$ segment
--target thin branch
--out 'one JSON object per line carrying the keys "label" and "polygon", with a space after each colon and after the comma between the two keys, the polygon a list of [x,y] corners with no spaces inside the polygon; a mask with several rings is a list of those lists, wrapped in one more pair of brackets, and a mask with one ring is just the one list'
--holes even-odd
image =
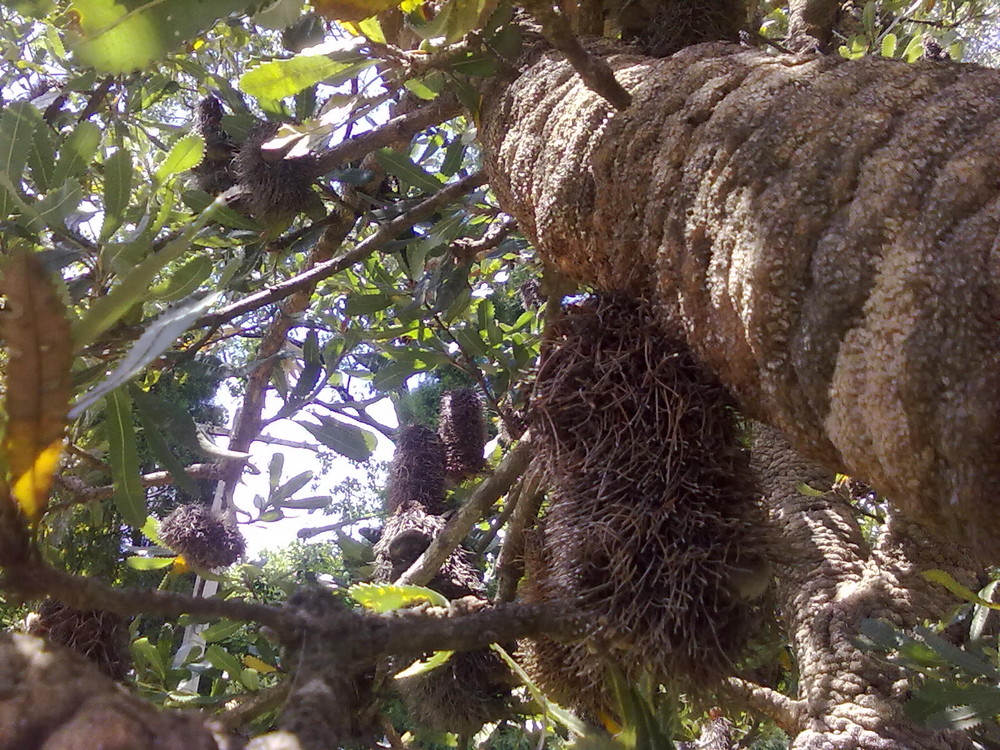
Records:
{"label": "thin branch", "polygon": [[[267,444],[297,449],[309,450],[314,452],[318,452],[318,448],[315,444],[302,441],[295,441],[262,434],[258,434],[253,440],[253,442],[261,442]],[[224,437],[229,437],[232,431],[224,427],[214,426],[210,426],[207,430],[210,435]]]}
{"label": "thin branch", "polygon": [[469,499],[448,522],[428,548],[399,579],[396,583],[426,585],[453,551],[466,536],[472,527],[497,500],[507,492],[516,480],[526,469],[531,459],[534,446],[527,432],[518,445],[508,452],[492,475],[479,484]]}
{"label": "thin branch", "polygon": [[509,602],[515,599],[519,582],[524,574],[524,552],[526,533],[537,517],[545,494],[544,471],[539,467],[534,467],[528,475],[522,497],[515,510],[497,560],[496,573],[498,584],[496,602]]}
{"label": "thin branch", "polygon": [[724,689],[728,696],[745,708],[758,713],[770,719],[791,737],[799,733],[806,709],[805,701],[790,698],[770,688],[740,678],[730,677],[724,685]]}
{"label": "thin branch", "polygon": [[375,150],[409,140],[412,136],[428,127],[442,123],[463,112],[458,100],[445,96],[436,98],[432,103],[413,112],[392,118],[380,127],[358,135],[337,145],[320,156],[318,164],[320,173],[330,172],[348,162],[361,158]]}
{"label": "thin branch", "polygon": [[336,523],[321,527],[301,528],[297,533],[297,537],[301,539],[306,539],[324,533],[331,531],[335,531],[361,522],[366,520],[370,520],[378,516],[373,515],[369,515],[356,518],[346,519]]}
{"label": "thin branch", "polygon": [[612,106],[621,111],[627,109],[632,101],[632,97],[617,80],[607,62],[587,51],[573,32],[569,19],[561,11],[557,11],[550,0],[527,0],[524,4],[526,9],[542,27],[542,32],[551,44],[563,54],[580,76],[586,86],[609,102]]}
{"label": "thin branch", "polygon": [[292,681],[286,679],[275,685],[260,690],[256,692],[236,696],[226,704],[225,709],[211,718],[213,728],[217,727],[226,732],[232,732],[242,727],[259,716],[268,712],[279,708],[286,701]]}
{"label": "thin branch", "polygon": [[484,184],[487,178],[483,173],[476,173],[443,188],[434,195],[418,204],[410,211],[381,226],[377,231],[344,255],[332,260],[318,264],[294,277],[255,294],[249,296],[218,311],[202,317],[197,325],[202,326],[211,325],[219,321],[228,321],[238,316],[283,299],[300,290],[309,287],[346,269],[359,262],[401,235],[405,230],[430,217],[442,207]]}
{"label": "thin branch", "polygon": [[[106,499],[113,497],[115,489],[113,485],[92,486],[88,485],[78,478],[71,475],[56,475],[56,482],[74,495],[73,499],[50,506],[49,511],[60,510],[73,505]],[[202,464],[193,464],[185,468],[185,472],[193,479],[217,479],[221,477],[225,469],[224,465],[216,463],[206,463]],[[140,482],[144,488],[157,487],[175,484],[175,478],[169,471],[159,471],[140,476]]]}

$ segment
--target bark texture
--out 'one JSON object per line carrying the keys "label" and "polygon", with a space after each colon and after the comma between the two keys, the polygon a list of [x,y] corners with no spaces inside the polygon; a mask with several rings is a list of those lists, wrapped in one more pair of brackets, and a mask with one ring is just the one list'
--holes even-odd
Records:
{"label": "bark texture", "polygon": [[[799,694],[792,728],[794,750],[958,750],[975,746],[961,733],[930,732],[907,721],[901,710],[909,691],[904,673],[854,646],[865,618],[883,619],[900,628],[912,628],[925,619],[938,619],[958,603],[946,590],[925,580],[919,573],[930,568],[941,568],[969,586],[976,580],[968,552],[958,545],[944,546],[930,541],[922,530],[892,516],[869,550],[848,501],[830,488],[832,476],[799,456],[776,430],[761,426],[756,434],[754,458],[776,533],[778,594],[785,625],[795,649],[799,672]],[[803,495],[797,488],[803,481],[818,490],[828,490],[821,496]]]}
{"label": "bark texture", "polygon": [[534,52],[517,79],[494,82],[483,98],[482,129],[486,167],[499,198],[546,258],[577,279],[604,289],[656,295],[664,314],[682,325],[691,346],[737,396],[746,412],[780,428],[808,458],[865,480],[926,526],[968,541],[976,553],[1000,561],[1000,506],[992,497],[1000,477],[1000,319],[996,314],[1000,213],[1000,72],[953,63],[906,64],[874,58],[851,62],[820,56],[779,57],[722,43],[690,47],[664,60],[608,52],[607,42],[600,46],[634,103],[618,113],[582,85],[557,54]]}

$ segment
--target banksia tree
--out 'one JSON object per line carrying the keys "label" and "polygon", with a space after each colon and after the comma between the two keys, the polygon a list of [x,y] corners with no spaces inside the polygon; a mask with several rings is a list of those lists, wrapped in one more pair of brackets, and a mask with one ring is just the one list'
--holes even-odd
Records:
{"label": "banksia tree", "polygon": [[236,526],[201,503],[192,503],[178,506],[162,523],[159,534],[165,544],[184,557],[185,561],[196,567],[208,570],[228,566],[236,562],[245,552],[245,541]]}
{"label": "banksia tree", "polygon": [[481,400],[475,390],[467,388],[445,392],[442,396],[440,413],[439,434],[445,450],[445,470],[447,478],[457,484],[482,471],[484,467],[484,451],[486,439],[486,427]]}
{"label": "banksia tree", "polygon": [[58,600],[50,598],[44,601],[28,619],[27,630],[30,634],[46,638],[52,642],[66,646],[95,663],[103,672],[116,680],[124,680],[131,666],[129,647],[128,619],[115,613],[98,610],[81,611],[70,607]]}
{"label": "banksia tree", "polygon": [[751,599],[763,592],[753,585],[769,581],[765,524],[747,457],[739,445],[731,399],[685,348],[669,336],[646,304],[616,299],[594,298],[570,308],[550,328],[533,397],[532,428],[543,442],[553,486],[541,540],[546,562],[533,589],[541,598],[572,602],[593,625],[593,636],[611,647],[627,674],[648,668],[660,679],[686,678],[685,686],[708,686],[723,676],[744,645],[753,619]]}

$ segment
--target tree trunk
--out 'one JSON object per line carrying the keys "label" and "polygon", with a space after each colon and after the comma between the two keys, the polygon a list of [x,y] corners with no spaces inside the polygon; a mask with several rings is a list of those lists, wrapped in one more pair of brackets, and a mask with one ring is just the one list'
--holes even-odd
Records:
{"label": "tree trunk", "polygon": [[776,426],[809,458],[868,482],[916,521],[968,544],[987,560],[1000,561],[1000,506],[992,497],[1000,475],[1000,317],[995,314],[999,265],[994,247],[1000,224],[1000,72],[952,63],[907,64],[875,58],[849,62],[821,56],[778,57],[728,44],[701,44],[662,60],[611,53],[607,41],[592,48],[605,55],[634,102],[620,113],[586,88],[556,53],[536,51],[526,54],[519,78],[489,83],[481,114],[485,164],[504,210],[515,216],[546,259],[577,279],[605,290],[655,296],[665,314],[682,326],[692,347],[735,393],[747,413]]}
{"label": "tree trunk", "polygon": [[[919,573],[930,568],[943,569],[968,586],[974,585],[975,571],[969,569],[969,554],[960,547],[935,544],[921,530],[892,516],[869,550],[850,504],[837,491],[830,491],[831,476],[799,457],[777,431],[761,426],[756,435],[754,457],[775,531],[779,606],[796,655],[799,673],[799,709],[793,729],[795,750],[943,750],[975,747],[960,733],[930,732],[907,721],[901,711],[909,689],[903,672],[855,646],[864,619],[883,619],[900,628],[911,628],[927,619],[938,619],[958,603],[946,589],[926,581]],[[798,488],[804,483],[825,493],[819,496],[803,494]]]}

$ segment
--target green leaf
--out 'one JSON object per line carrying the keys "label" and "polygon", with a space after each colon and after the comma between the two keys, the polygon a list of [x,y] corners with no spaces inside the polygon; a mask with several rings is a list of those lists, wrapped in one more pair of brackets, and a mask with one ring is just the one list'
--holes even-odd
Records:
{"label": "green leaf", "polygon": [[403,679],[420,675],[425,674],[445,664],[450,658],[455,651],[450,650],[436,652],[429,658],[425,660],[418,660],[413,663],[402,671],[395,675],[394,679]]}
{"label": "green leaf", "polygon": [[175,302],[191,295],[209,278],[214,267],[212,261],[204,254],[198,254],[177,268],[168,280],[150,289],[150,295],[158,299],[170,302]]}
{"label": "green leaf", "polygon": [[157,169],[155,179],[157,183],[162,184],[171,176],[180,172],[188,170],[198,165],[202,159],[205,148],[205,140],[200,134],[190,133],[179,140],[172,146],[165,159]]}
{"label": "green leaf", "polygon": [[345,561],[357,565],[374,562],[374,553],[373,546],[369,543],[360,541],[353,538],[339,530],[336,531],[337,538],[336,542],[341,551]]}
{"label": "green leaf", "polygon": [[170,439],[179,445],[193,452],[201,452],[201,447],[196,424],[187,408],[182,404],[136,388],[132,397],[136,403]]}
{"label": "green leaf", "polygon": [[427,172],[405,155],[388,149],[382,149],[374,153],[376,160],[387,172],[396,176],[408,184],[430,193],[436,192],[443,187],[443,181]]}
{"label": "green leaf", "polygon": [[144,663],[154,670],[161,680],[165,680],[168,669],[168,665],[166,660],[152,643],[145,636],[134,641],[131,645],[131,649],[138,662]]}
{"label": "green leaf", "polygon": [[393,304],[393,299],[391,295],[384,293],[376,294],[353,294],[348,299],[345,308],[345,313],[349,316],[353,316],[370,314],[384,309]]}
{"label": "green leaf", "polygon": [[273,505],[280,505],[286,499],[292,496],[310,482],[313,477],[313,471],[305,471],[293,477],[289,480],[275,489],[270,493],[269,500]]}
{"label": "green leaf", "polygon": [[347,69],[353,67],[351,63],[337,62],[324,55],[309,55],[301,54],[289,59],[268,61],[256,66],[244,74],[238,82],[238,86],[243,92],[260,100],[269,101],[280,101]]}
{"label": "green leaf", "polygon": [[[18,191],[28,154],[32,149],[35,131],[42,123],[41,114],[28,103],[15,101],[6,106],[0,119],[0,172],[8,178],[10,185]],[[17,195],[11,196],[8,189],[0,187],[0,220],[7,217],[15,210]]]}
{"label": "green leaf", "polygon": [[100,384],[78,399],[70,413],[70,418],[76,418],[106,393],[129,381],[167,349],[206,311],[213,305],[220,295],[215,291],[200,299],[194,299],[165,312],[152,322],[114,369]]}
{"label": "green leaf", "polygon": [[203,640],[207,643],[211,643],[229,638],[237,633],[244,627],[244,623],[237,621],[226,621],[225,620],[213,624],[205,628],[200,634]]}
{"label": "green leaf", "polygon": [[59,156],[53,177],[52,183],[60,185],[70,179],[79,177],[90,169],[101,140],[101,130],[88,120],[80,123],[60,148]]}
{"label": "green leaf", "polygon": [[141,533],[147,537],[150,541],[159,546],[166,546],[159,535],[160,527],[160,521],[155,517],[151,515],[147,517],[146,521],[140,529]]}
{"label": "green leaf", "polygon": [[72,8],[76,13],[77,22],[74,33],[68,35],[68,47],[78,62],[111,73],[127,73],[148,67],[154,60],[161,58],[232,13],[242,11],[259,4],[256,0],[172,0],[166,2],[153,2],[149,0],[74,0]]}
{"label": "green leaf", "polygon": [[124,520],[136,528],[140,528],[144,525],[147,515],[145,493],[139,478],[139,463],[136,446],[135,434],[132,421],[130,400],[124,390],[119,388],[107,394],[105,400],[106,406],[105,421],[109,450],[109,462],[111,466],[114,486],[114,500]]}
{"label": "green leaf", "polygon": [[427,601],[433,606],[448,607],[448,601],[443,595],[426,587],[409,585],[394,585],[362,583],[353,585],[348,588],[349,596],[363,606],[380,613],[392,611],[412,604]]}
{"label": "green leaf", "polygon": [[133,569],[143,571],[158,570],[166,568],[172,565],[175,559],[174,557],[151,557],[129,556],[125,561],[127,566]]}
{"label": "green leaf", "polygon": [[372,387],[378,390],[386,392],[393,391],[402,386],[415,372],[413,365],[405,362],[396,362],[380,368],[374,376],[372,382]]}
{"label": "green leaf", "polygon": [[802,495],[812,497],[822,497],[827,494],[825,491],[816,489],[804,483],[800,483],[796,485],[796,490]]}
{"label": "green leaf", "polygon": [[[970,627],[970,640],[977,641],[982,637],[991,609],[976,603]],[[997,586],[1000,585],[1000,580],[995,580],[991,582],[979,592],[979,596],[986,601],[992,602]]]}
{"label": "green leaf", "polygon": [[957,596],[965,600],[986,608],[991,609],[1000,610],[1000,604],[988,601],[956,581],[952,576],[943,570],[931,569],[922,573],[923,577],[929,581],[940,584]]}
{"label": "green leaf", "polygon": [[119,149],[104,161],[104,219],[100,235],[102,241],[108,240],[122,224],[133,184],[133,169],[131,152],[124,149]]}
{"label": "green leaf", "polygon": [[165,470],[169,472],[178,486],[189,494],[197,497],[200,493],[197,483],[186,473],[184,464],[175,454],[165,439],[163,428],[157,421],[155,414],[144,407],[150,405],[151,399],[144,398],[140,395],[145,393],[136,388],[132,393],[133,400],[144,437],[153,455]]}
{"label": "green leaf", "polygon": [[1000,672],[988,662],[965,650],[947,641],[928,628],[920,626],[915,629],[915,633],[920,639],[937,653],[945,662],[958,667],[970,674],[980,675],[995,682],[1000,676]]}
{"label": "green leaf", "polygon": [[[27,165],[37,190],[41,193],[46,193],[53,187],[56,158],[55,147],[50,129],[44,125],[39,128],[36,124],[31,150],[27,157]],[[40,116],[36,110],[35,115],[41,120]]]}
{"label": "green leaf", "polygon": [[213,667],[225,672],[232,678],[238,679],[243,669],[242,664],[238,658],[228,652],[217,644],[210,644],[206,650],[205,657]]}
{"label": "green leaf", "polygon": [[302,498],[284,500],[274,503],[285,509],[298,510],[315,510],[324,508],[329,506],[331,502],[331,497],[328,495],[324,496],[318,496]]}
{"label": "green leaf", "polygon": [[495,643],[490,646],[510,668],[514,673],[528,688],[532,696],[543,709],[545,713],[558,721],[571,731],[582,737],[588,732],[586,724],[565,709],[548,700],[523,669],[500,645]]}
{"label": "green leaf", "polygon": [[83,190],[78,180],[69,180],[57,190],[51,192],[35,204],[32,212],[35,224],[40,224],[39,229],[46,227],[59,228],[64,226],[66,218],[77,209],[83,198]]}
{"label": "green leaf", "polygon": [[377,439],[372,433],[354,425],[348,424],[336,419],[317,414],[319,425],[303,421],[296,422],[308,430],[312,435],[326,446],[355,461],[365,461],[370,457],[377,443]]}

